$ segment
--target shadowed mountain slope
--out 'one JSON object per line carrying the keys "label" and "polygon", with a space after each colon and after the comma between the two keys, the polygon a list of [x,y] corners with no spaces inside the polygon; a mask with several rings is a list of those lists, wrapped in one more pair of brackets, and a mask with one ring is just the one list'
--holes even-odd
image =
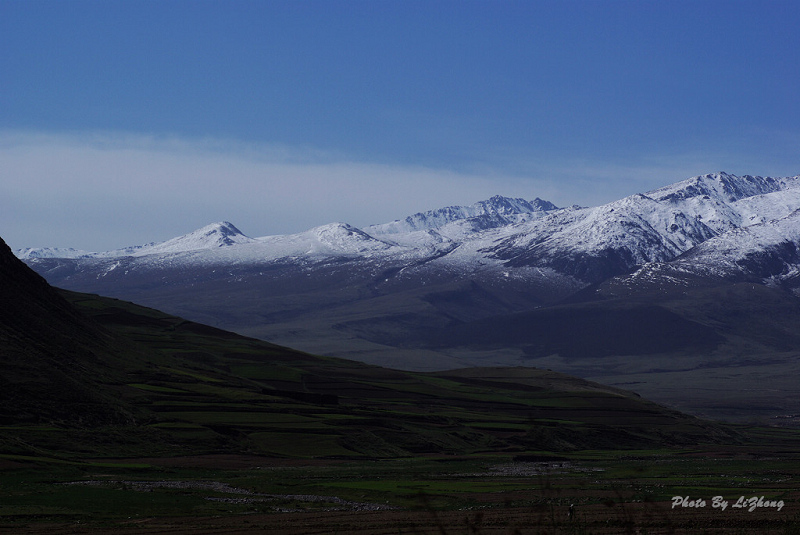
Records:
{"label": "shadowed mountain slope", "polygon": [[41,277],[16,258],[5,243],[0,239],[0,392],[0,420],[5,421],[42,422],[60,421],[92,425],[124,422],[133,418],[129,408],[119,403],[111,393],[98,386],[117,374],[120,352],[115,337],[81,314]]}

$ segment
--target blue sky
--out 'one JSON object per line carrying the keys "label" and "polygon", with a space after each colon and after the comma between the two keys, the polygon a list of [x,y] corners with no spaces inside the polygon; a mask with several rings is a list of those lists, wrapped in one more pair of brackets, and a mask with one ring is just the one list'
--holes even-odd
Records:
{"label": "blue sky", "polygon": [[547,199],[559,205],[596,205],[699,174],[723,170],[736,174],[793,175],[800,173],[800,33],[800,1],[492,1],[374,0],[364,1],[0,0],[0,234],[12,247],[55,246],[100,250],[170,238],[214,221],[230,220],[250,236],[295,232],[337,220],[363,226],[446,205],[471,203],[496,194]]}

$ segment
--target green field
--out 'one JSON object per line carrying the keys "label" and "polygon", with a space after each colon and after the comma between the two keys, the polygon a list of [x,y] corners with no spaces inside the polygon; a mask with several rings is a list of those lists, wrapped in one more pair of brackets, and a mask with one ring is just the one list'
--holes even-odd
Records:
{"label": "green field", "polygon": [[[376,461],[344,460],[290,462],[271,457],[208,456],[150,459],[148,463],[125,461],[55,463],[46,458],[0,456],[0,531],[42,533],[80,525],[85,532],[102,533],[108,530],[136,533],[142,522],[203,533],[206,520],[227,518],[230,526],[252,521],[275,524],[303,512],[346,515],[355,530],[368,510],[375,531],[357,531],[363,533],[399,532],[404,533],[554,533],[625,533],[637,529],[652,533],[730,532],[735,533],[796,533],[800,526],[800,454],[758,458],[766,453],[742,448],[735,450],[641,451],[637,452],[601,451],[568,454],[549,461],[528,461],[510,456],[427,457]],[[291,441],[302,455],[333,447],[325,434],[312,439],[302,434],[265,439]],[[731,507],[740,496],[757,496],[784,505],[751,511]],[[674,495],[707,500],[704,509],[671,508]],[[711,499],[720,495],[732,505],[724,511],[711,508]],[[492,518],[491,525],[468,527],[479,518]],[[577,512],[572,521],[567,517],[570,503]]]}

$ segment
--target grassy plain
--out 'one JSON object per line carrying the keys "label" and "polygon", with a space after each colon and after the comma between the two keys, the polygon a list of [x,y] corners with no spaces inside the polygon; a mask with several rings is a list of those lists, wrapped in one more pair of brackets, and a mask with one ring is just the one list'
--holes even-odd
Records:
{"label": "grassy plain", "polygon": [[[546,452],[524,456],[431,456],[376,460],[298,459],[226,454],[155,458],[88,460],[71,463],[54,463],[49,459],[2,457],[0,532],[21,533],[441,533],[800,533],[800,460],[797,453],[779,452],[786,445],[772,444],[776,451],[767,454],[768,448],[743,448],[627,451],[584,451],[558,455]],[[749,510],[733,506],[740,496],[764,498],[782,505]],[[706,500],[705,507],[672,507],[674,495]],[[713,507],[713,497],[721,496],[730,503],[725,510]]]}

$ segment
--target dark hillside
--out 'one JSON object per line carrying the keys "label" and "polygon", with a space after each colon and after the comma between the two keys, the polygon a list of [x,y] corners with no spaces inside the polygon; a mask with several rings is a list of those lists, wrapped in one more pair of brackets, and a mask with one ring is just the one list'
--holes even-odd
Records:
{"label": "dark hillside", "polygon": [[[67,297],[109,330],[162,352],[165,360],[153,367],[131,371],[129,380],[139,391],[163,429],[210,438],[209,431],[233,439],[253,452],[286,455],[324,455],[378,457],[421,454],[514,453],[545,449],[562,451],[589,448],[623,448],[737,441],[742,438],[725,427],[661,407],[627,391],[544,370],[529,368],[478,368],[433,374],[398,371],[341,359],[318,357],[227,332],[220,336],[218,330],[118,300],[68,292]],[[170,358],[179,361],[185,376],[174,373]]]}
{"label": "dark hillside", "polygon": [[79,312],[43,279],[15,257],[8,246],[0,238],[0,357],[0,422],[63,422],[92,425],[128,421],[133,417],[129,411],[99,387],[104,377],[117,373],[110,367],[109,356],[115,353],[112,336]]}

